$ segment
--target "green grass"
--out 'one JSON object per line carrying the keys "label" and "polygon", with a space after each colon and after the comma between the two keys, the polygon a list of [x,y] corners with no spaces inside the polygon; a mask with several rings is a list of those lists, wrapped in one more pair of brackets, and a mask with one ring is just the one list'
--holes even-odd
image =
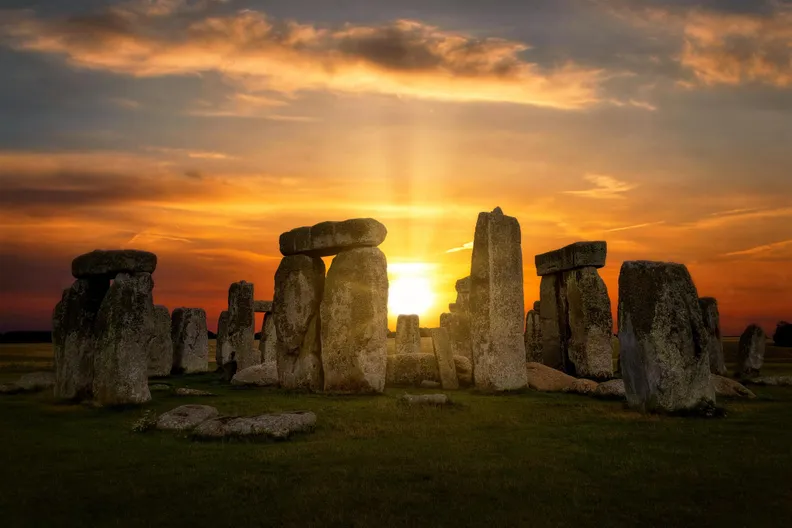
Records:
{"label": "green grass", "polygon": [[[271,411],[310,410],[318,414],[317,432],[280,443],[195,443],[182,436],[159,432],[134,433],[130,430],[144,409],[110,410],[54,403],[49,394],[13,395],[0,398],[0,445],[6,455],[0,466],[0,526],[434,526],[780,526],[792,519],[792,495],[788,486],[792,464],[792,388],[756,387],[757,401],[725,401],[728,418],[711,420],[642,416],[625,409],[621,403],[570,395],[527,392],[502,396],[484,396],[468,390],[450,393],[457,406],[445,409],[405,409],[395,400],[404,390],[390,389],[383,396],[341,397],[289,393],[274,389],[235,389],[221,383],[214,374],[171,378],[173,385],[212,390],[218,397],[180,398],[158,391],[146,409],[162,412],[186,403],[211,404],[223,413],[248,414]],[[46,348],[0,346],[0,381],[15,378],[26,364],[29,371],[52,362]],[[791,350],[768,350],[768,373],[792,374]]]}

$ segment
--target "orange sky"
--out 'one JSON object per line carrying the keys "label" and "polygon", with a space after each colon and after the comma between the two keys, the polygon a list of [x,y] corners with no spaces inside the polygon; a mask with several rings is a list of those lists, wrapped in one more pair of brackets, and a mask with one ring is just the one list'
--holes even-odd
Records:
{"label": "orange sky", "polygon": [[0,12],[0,67],[9,81],[0,90],[0,265],[0,330],[48,328],[51,309],[70,282],[70,259],[94,248],[139,248],[158,253],[155,300],[168,306],[204,306],[214,329],[231,281],[254,281],[258,299],[271,299],[281,231],[322,221],[371,216],[383,222],[390,232],[382,248],[391,263],[426,262],[437,302],[421,325],[432,326],[454,297],[454,282],[468,273],[476,214],[499,206],[522,225],[526,308],[539,296],[532,256],[580,240],[607,240],[609,264],[601,271],[615,306],[619,266],[629,258],[686,262],[702,295],[718,297],[725,334],[735,335],[753,321],[772,331],[777,320],[792,319],[792,89],[792,10],[776,2],[758,2],[741,10],[726,2],[681,8],[674,2],[587,1],[496,2],[488,8],[463,5],[451,11],[445,2],[352,2],[336,11],[309,0],[275,8],[253,1],[129,1],[95,11],[71,11],[60,2],[42,2],[37,10]]}

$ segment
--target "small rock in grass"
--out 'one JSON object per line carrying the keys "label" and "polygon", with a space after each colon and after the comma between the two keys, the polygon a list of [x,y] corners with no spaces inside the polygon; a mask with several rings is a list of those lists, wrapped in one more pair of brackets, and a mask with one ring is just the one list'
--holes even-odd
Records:
{"label": "small rock in grass", "polygon": [[166,430],[184,431],[192,429],[203,422],[215,417],[219,414],[216,408],[210,406],[200,405],[183,405],[161,415],[158,417],[156,425],[157,429]]}
{"label": "small rock in grass", "polygon": [[231,438],[275,439],[280,440],[289,438],[293,433],[304,432],[312,432],[316,423],[316,416],[313,412],[298,411],[298,412],[266,414],[248,417],[220,417],[205,421],[195,428],[192,434],[194,439],[205,440],[215,440]]}
{"label": "small rock in grass", "polygon": [[414,395],[404,393],[399,399],[400,402],[410,405],[430,405],[441,406],[450,404],[450,401],[447,395],[443,394],[436,394]]}
{"label": "small rock in grass", "polygon": [[625,387],[623,379],[615,379],[606,382],[600,383],[596,389],[592,394],[595,397],[605,399],[626,399]]}
{"label": "small rock in grass", "polygon": [[588,395],[592,393],[596,390],[600,383],[587,379],[581,378],[575,380],[570,387],[564,388],[563,391],[564,392],[574,393],[584,395]]}
{"label": "small rock in grass", "polygon": [[55,377],[53,372],[47,372],[43,371],[25,374],[18,379],[16,383],[22,390],[30,392],[39,391],[53,388],[55,383]]}
{"label": "small rock in grass", "polygon": [[756,377],[746,380],[746,383],[757,385],[776,386],[792,386],[792,376],[766,376],[762,377]]}
{"label": "small rock in grass", "polygon": [[177,396],[216,396],[215,394],[210,392],[196,389],[184,388],[179,388],[174,391]]}
{"label": "small rock in grass", "polygon": [[755,394],[740,383],[732,379],[711,373],[711,382],[713,385],[717,396],[730,397],[743,397],[751,399],[756,398]]}
{"label": "small rock in grass", "polygon": [[422,388],[434,388],[432,389],[440,388],[440,383],[435,381],[429,380],[423,380],[420,384],[421,389]]}
{"label": "small rock in grass", "polygon": [[0,394],[15,394],[23,391],[24,390],[15,383],[5,383],[0,385]]}

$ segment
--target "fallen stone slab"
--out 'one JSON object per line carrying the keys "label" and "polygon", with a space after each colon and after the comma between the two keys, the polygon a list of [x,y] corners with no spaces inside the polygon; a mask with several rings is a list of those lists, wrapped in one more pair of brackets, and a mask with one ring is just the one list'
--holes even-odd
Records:
{"label": "fallen stone slab", "polygon": [[420,383],[420,387],[423,388],[436,389],[441,387],[441,385],[439,382],[428,380],[424,380]]}
{"label": "fallen stone slab", "polygon": [[184,388],[177,388],[174,392],[175,395],[180,396],[216,396],[216,394],[206,391],[196,389]]}
{"label": "fallen stone slab", "polygon": [[184,431],[192,429],[201,423],[215,417],[219,414],[217,409],[213,407],[204,405],[183,405],[165,413],[159,416],[156,423],[156,428],[162,430]]}
{"label": "fallen stone slab", "polygon": [[792,386],[792,376],[767,376],[763,377],[756,377],[745,380],[745,383],[756,385],[773,386]]}
{"label": "fallen stone slab", "polygon": [[616,379],[601,383],[600,383],[594,392],[593,390],[592,396],[603,399],[617,399],[622,400],[626,399],[626,395],[624,381],[621,379]]}
{"label": "fallen stone slab", "polygon": [[392,354],[387,356],[386,373],[386,386],[402,386],[406,385],[417,386],[424,380],[440,382],[439,369],[434,354],[422,353],[418,354]]}
{"label": "fallen stone slab", "polygon": [[278,378],[277,365],[273,362],[267,362],[238,371],[236,373],[231,380],[231,384],[237,386],[278,386]]}
{"label": "fallen stone slab", "polygon": [[157,256],[152,252],[128,249],[122,250],[96,250],[76,257],[72,262],[72,274],[76,279],[91,278],[101,278],[114,279],[117,274],[122,273],[132,274],[137,273],[153,273],[157,265]]}
{"label": "fallen stone slab", "polygon": [[560,392],[573,387],[577,379],[562,372],[537,362],[529,362],[525,364],[528,383],[528,387],[538,391],[547,392]]}
{"label": "fallen stone slab", "polygon": [[10,395],[20,393],[24,390],[15,383],[4,383],[0,385],[0,395]]}
{"label": "fallen stone slab", "polygon": [[582,378],[580,379],[576,379],[570,387],[563,389],[563,392],[566,392],[584,395],[590,395],[596,390],[600,383],[588,379]]}
{"label": "fallen stone slab", "polygon": [[538,277],[586,267],[601,268],[605,266],[607,251],[607,243],[603,241],[596,241],[592,242],[577,242],[556,250],[548,252],[535,256],[535,263]]}
{"label": "fallen stone slab", "polygon": [[259,313],[265,313],[273,311],[273,301],[254,300],[254,312]]}
{"label": "fallen stone slab", "polygon": [[55,376],[53,372],[43,372],[35,372],[22,375],[15,383],[22,390],[26,392],[35,392],[54,388],[55,382]]}
{"label": "fallen stone slab", "polygon": [[265,414],[248,417],[226,417],[214,418],[201,423],[192,433],[193,439],[208,440],[215,440],[235,438],[270,439],[280,440],[289,438],[293,433],[305,433],[314,431],[316,423],[316,415],[312,412],[301,411],[287,413]]}
{"label": "fallen stone slab", "polygon": [[401,403],[409,405],[425,405],[438,406],[447,405],[451,403],[447,395],[443,394],[436,394],[414,395],[405,393],[397,400]]}
{"label": "fallen stone slab", "polygon": [[172,389],[173,388],[169,385],[165,384],[150,384],[149,387],[149,391],[151,392],[155,392],[159,391],[160,392],[171,391]]}
{"label": "fallen stone slab", "polygon": [[711,374],[711,383],[712,383],[717,396],[730,397],[739,397],[751,399],[757,398],[755,394],[740,383],[735,380],[715,374]]}
{"label": "fallen stone slab", "polygon": [[316,257],[323,257],[335,255],[344,250],[366,247],[377,247],[386,239],[387,229],[383,224],[373,218],[359,218],[336,222],[330,221],[317,224],[313,226],[293,229],[280,235],[279,244],[281,253],[285,256],[300,254]]}

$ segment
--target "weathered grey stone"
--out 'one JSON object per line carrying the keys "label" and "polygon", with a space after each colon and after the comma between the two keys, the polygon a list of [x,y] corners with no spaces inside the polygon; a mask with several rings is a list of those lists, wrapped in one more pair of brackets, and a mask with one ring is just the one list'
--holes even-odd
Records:
{"label": "weathered grey stone", "polygon": [[577,379],[560,371],[539,363],[533,362],[525,363],[525,367],[527,378],[527,385],[532,389],[544,392],[560,392],[569,389],[575,385]]}
{"label": "weathered grey stone", "polygon": [[262,332],[259,346],[259,350],[261,357],[261,367],[265,373],[274,373],[275,379],[275,384],[279,384],[277,349],[277,334],[274,317],[272,312],[267,312],[262,323]]}
{"label": "weathered grey stone", "polygon": [[272,362],[252,366],[237,372],[231,380],[232,385],[241,386],[277,386],[279,382],[276,364]]}
{"label": "weathered grey stone", "polygon": [[455,355],[453,356],[455,367],[455,369],[460,386],[471,386],[473,383],[473,370],[471,361],[468,356]]}
{"label": "weathered grey stone", "polygon": [[110,280],[103,278],[98,279],[79,279],[63,292],[62,299],[53,312],[53,333],[52,337],[54,353],[55,381],[54,396],[59,399],[77,401],[91,398],[93,393],[94,361],[96,342],[95,322],[103,300],[110,286]]}
{"label": "weathered grey stone", "polygon": [[441,385],[444,390],[455,390],[459,388],[459,382],[456,371],[455,364],[447,331],[443,328],[435,328],[431,330],[431,336],[435,358],[437,362]]}
{"label": "weathered grey stone", "polygon": [[401,403],[409,405],[420,405],[441,406],[450,404],[450,401],[447,395],[443,394],[431,394],[413,395],[404,393],[398,400]]}
{"label": "weathered grey stone", "polygon": [[421,341],[419,319],[419,315],[400,314],[397,318],[397,325],[395,341],[395,354],[409,354],[421,352]]}
{"label": "weathered grey stone", "polygon": [[420,384],[421,389],[422,388],[430,388],[432,389],[441,388],[441,384],[439,382],[427,380],[423,380]]}
{"label": "weathered grey stone", "polygon": [[426,380],[439,382],[440,380],[437,362],[434,354],[422,353],[415,354],[393,354],[387,356],[386,365],[386,382],[387,386],[420,386],[421,381]]}
{"label": "weathered grey stone", "polygon": [[316,423],[316,415],[311,412],[300,411],[287,413],[267,414],[249,417],[223,417],[207,420],[196,427],[192,435],[194,439],[209,440],[216,440],[228,438],[252,438],[280,440],[289,438],[293,433],[308,433],[314,430]]}
{"label": "weathered grey stone", "polygon": [[119,273],[115,278],[103,301],[96,319],[97,336],[94,363],[93,394],[96,404],[109,406],[145,403],[151,399],[148,383],[148,350],[152,345],[156,331],[152,293],[154,284],[150,273]]}
{"label": "weathered grey stone", "polygon": [[541,305],[541,301],[535,301],[533,304],[533,310],[537,312],[538,314],[540,311]]}
{"label": "weathered grey stone", "polygon": [[440,327],[447,330],[449,337],[453,355],[458,356],[456,355],[472,358],[472,349],[470,333],[470,316],[466,313],[457,312],[452,314],[448,313],[441,314],[440,321]]}
{"label": "weathered grey stone", "polygon": [[273,311],[273,301],[256,300],[254,303],[254,312],[259,313],[265,313]]}
{"label": "weathered grey stone", "polygon": [[181,307],[174,310],[172,314],[171,335],[173,346],[173,361],[172,372],[179,373],[193,373],[206,372],[208,368],[208,361],[209,353],[206,314],[202,308],[187,308]]}
{"label": "weathered grey stone", "polygon": [[766,345],[766,335],[762,328],[754,324],[750,324],[746,329],[741,336],[738,344],[737,371],[736,376],[743,378],[750,378],[758,376],[763,365]]}
{"label": "weathered grey stone", "polygon": [[745,380],[745,383],[748,383],[756,385],[775,386],[792,386],[792,376],[766,376],[764,377],[756,377]]}
{"label": "weathered grey stone", "polygon": [[606,382],[600,383],[592,394],[594,397],[604,399],[613,399],[624,400],[626,397],[625,384],[623,379],[615,379]]}
{"label": "weathered grey stone", "polygon": [[[470,276],[457,280],[455,287],[457,292],[457,296],[455,304],[456,308],[456,312],[468,314],[470,307]],[[452,311],[450,307],[449,305],[449,310]]]}
{"label": "weathered grey stone", "polygon": [[96,250],[76,257],[72,263],[72,273],[74,277],[79,279],[92,278],[103,278],[110,280],[120,273],[130,274],[141,273],[154,273],[157,263],[157,256],[153,253],[137,250],[126,249],[122,250]]}
{"label": "weathered grey stone", "polygon": [[756,398],[754,393],[738,382],[732,379],[715,374],[711,374],[711,381],[717,396],[722,397],[745,398],[752,399]]}
{"label": "weathered grey stone", "polygon": [[554,369],[564,369],[564,352],[569,335],[568,321],[566,317],[567,311],[565,292],[562,291],[563,282],[560,275],[548,275],[542,277],[540,283],[540,314],[542,345],[542,363]]}
{"label": "weathered grey stone", "polygon": [[476,225],[471,263],[471,288],[470,299],[471,331],[475,386],[480,389],[500,391],[518,389],[526,386],[525,356],[526,358],[523,330],[524,304],[523,293],[523,276],[520,226],[516,218],[505,216],[499,207],[489,213],[480,213]]}
{"label": "weathered grey stone", "polygon": [[599,383],[589,379],[582,378],[576,379],[570,387],[563,389],[563,392],[566,392],[584,395],[589,395],[593,393],[598,387]]}
{"label": "weathered grey stone", "polygon": [[161,430],[184,431],[191,430],[201,423],[215,417],[219,414],[217,409],[211,406],[190,404],[178,407],[159,416],[156,424],[156,428]]}
{"label": "weathered grey stone", "polygon": [[245,281],[233,283],[229,286],[228,302],[228,342],[231,352],[231,356],[236,363],[237,370],[241,370],[260,363],[260,355],[254,351],[255,337],[254,285]]}
{"label": "weathered grey stone", "polygon": [[228,329],[229,313],[227,310],[221,312],[218,321],[215,354],[215,360],[217,367],[222,367],[236,360],[233,356],[230,343],[228,341]]}
{"label": "weathered grey stone", "polygon": [[330,391],[363,393],[368,392],[382,392],[385,386],[387,353],[386,343],[388,291],[387,264],[385,255],[377,248],[361,248],[341,252],[333,261],[327,275],[324,298],[321,303],[322,362],[324,369],[324,389]]}
{"label": "weathered grey stone", "polygon": [[155,383],[153,384],[149,384],[149,388],[150,392],[160,392],[171,391],[172,389],[171,385],[163,383]]}
{"label": "weathered grey stone", "polygon": [[321,342],[320,305],[324,291],[325,275],[325,266],[322,259],[301,255],[283,257],[275,275],[275,286],[273,314],[276,338],[277,370],[280,386],[287,389],[305,389],[318,391],[323,389],[322,349]]}
{"label": "weathered grey stone", "polygon": [[541,363],[543,359],[542,352],[542,327],[539,312],[531,309],[526,315],[525,332],[526,361],[531,362],[537,362]]}
{"label": "weathered grey stone", "polygon": [[621,367],[628,405],[643,412],[710,412],[715,407],[715,393],[710,382],[708,339],[695,286],[686,267],[680,264],[644,261],[626,261],[622,266],[619,279],[619,334]]}
{"label": "weathered grey stone", "polygon": [[594,242],[577,242],[556,250],[534,256],[538,276],[543,276],[586,267],[600,268],[605,266],[607,251],[607,243],[602,241]]}
{"label": "weathered grey stone", "polygon": [[195,389],[181,387],[174,390],[174,394],[177,396],[197,396],[201,397],[212,396],[216,396],[216,394],[206,391]]}
{"label": "weathered grey stone", "polygon": [[0,386],[0,395],[10,395],[17,394],[23,392],[23,389],[15,383],[2,383]]}
{"label": "weathered grey stone", "polygon": [[157,377],[168,376],[171,372],[173,364],[173,344],[171,334],[171,316],[167,306],[155,305],[153,313],[154,335],[148,350],[148,359],[147,372],[149,377]]}
{"label": "weathered grey stone", "polygon": [[566,350],[565,372],[575,376],[603,380],[613,378],[613,361],[611,343],[613,332],[613,323],[610,301],[606,285],[595,268],[588,267],[564,272],[563,277],[567,308],[567,316],[569,328],[569,339]]}
{"label": "weathered grey stone", "polygon": [[310,227],[301,227],[281,234],[279,242],[281,253],[285,256],[303,254],[314,257],[323,257],[335,255],[345,250],[366,247],[377,247],[386,239],[387,231],[386,227],[375,219],[367,218],[359,218],[336,222],[323,222]]}
{"label": "weathered grey stone", "polygon": [[727,371],[724,358],[718,307],[717,300],[711,297],[704,297],[699,299],[699,303],[701,308],[705,327],[708,333],[708,348],[710,369],[712,373],[724,376]]}
{"label": "weathered grey stone", "polygon": [[22,375],[15,383],[20,389],[26,392],[35,392],[54,388],[55,382],[55,376],[53,372],[48,372],[42,371],[40,372],[33,372]]}

